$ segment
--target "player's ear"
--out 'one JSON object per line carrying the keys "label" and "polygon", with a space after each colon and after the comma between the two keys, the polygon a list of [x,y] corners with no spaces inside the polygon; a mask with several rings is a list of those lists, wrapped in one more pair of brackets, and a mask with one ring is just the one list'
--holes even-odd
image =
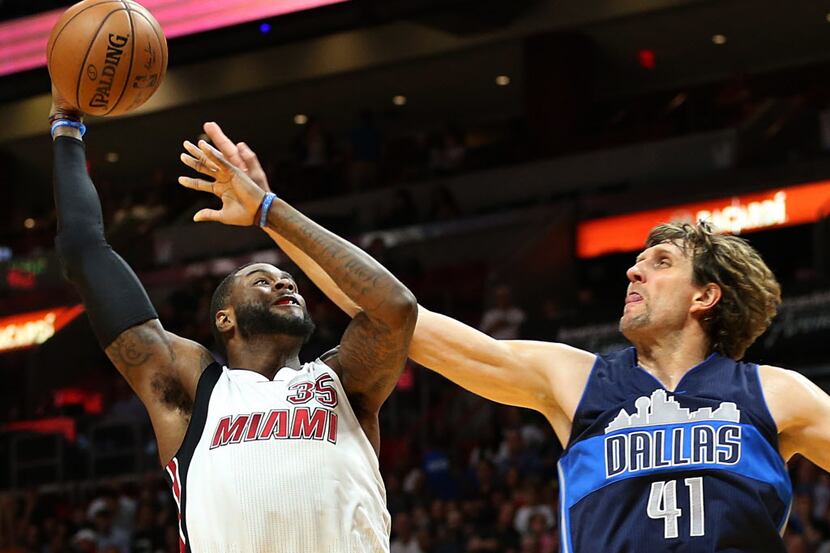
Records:
{"label": "player's ear", "polygon": [[228,331],[234,328],[235,324],[234,316],[232,308],[225,308],[217,311],[214,323],[219,331],[223,333]]}
{"label": "player's ear", "polygon": [[709,283],[700,287],[694,294],[692,300],[692,305],[690,309],[692,313],[703,313],[708,311],[715,307],[722,297],[722,291],[720,285],[713,283]]}

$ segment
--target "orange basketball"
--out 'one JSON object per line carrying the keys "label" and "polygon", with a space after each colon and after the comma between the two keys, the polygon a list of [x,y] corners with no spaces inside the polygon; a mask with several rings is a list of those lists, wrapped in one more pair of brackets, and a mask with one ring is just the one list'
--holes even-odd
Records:
{"label": "orange basketball", "polygon": [[47,46],[48,69],[54,85],[66,99],[87,114],[102,116],[117,115],[133,110],[146,102],[159,87],[165,75],[168,55],[166,39],[158,23],[148,10],[132,0],[85,0],[70,7],[57,22],[52,31]]}

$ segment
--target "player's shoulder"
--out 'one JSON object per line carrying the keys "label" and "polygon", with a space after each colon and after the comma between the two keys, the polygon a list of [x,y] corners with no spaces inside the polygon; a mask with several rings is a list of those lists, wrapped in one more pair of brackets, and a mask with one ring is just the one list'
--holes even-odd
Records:
{"label": "player's shoulder", "polygon": [[330,371],[334,373],[339,379],[342,375],[342,368],[338,360],[340,346],[338,345],[322,354],[314,360],[304,364],[303,369],[310,372]]}
{"label": "player's shoulder", "polygon": [[765,394],[787,392],[791,391],[793,387],[802,387],[810,383],[809,379],[797,371],[776,366],[758,364],[758,371]]}
{"label": "player's shoulder", "polygon": [[762,387],[767,402],[780,431],[804,418],[809,418],[814,406],[818,387],[805,376],[797,371],[769,365],[759,365],[758,369]]}

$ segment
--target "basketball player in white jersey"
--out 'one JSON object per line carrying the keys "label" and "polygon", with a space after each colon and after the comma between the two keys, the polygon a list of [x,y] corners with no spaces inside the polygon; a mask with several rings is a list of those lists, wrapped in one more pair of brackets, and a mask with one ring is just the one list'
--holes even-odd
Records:
{"label": "basketball player in white jersey", "polygon": [[[53,91],[52,127],[58,232],[56,244],[67,277],[79,291],[100,345],[146,406],[156,435],[161,462],[169,478],[179,510],[180,550],[202,553],[253,553],[388,552],[390,525],[378,463],[379,434],[378,411],[394,387],[405,359],[417,315],[417,304],[409,290],[364,252],[313,223],[286,203],[255,188],[233,188],[228,168],[190,158],[185,161],[217,179],[210,189],[225,200],[222,211],[196,214],[197,220],[210,216],[227,224],[270,226],[300,245],[361,306],[335,350],[313,362],[302,364],[297,355],[315,327],[293,276],[265,262],[250,264],[230,273],[217,288],[210,309],[216,337],[227,351],[228,367],[219,366],[203,346],[165,331],[133,270],[111,249],[104,236],[100,201],[86,169],[82,116]],[[189,150],[204,157],[198,148],[188,143]]]}
{"label": "basketball player in white jersey", "polygon": [[[780,288],[769,268],[752,248],[739,238],[719,235],[704,225],[661,225],[651,232],[647,245],[627,272],[629,284],[619,328],[635,348],[600,356],[558,343],[496,340],[460,322],[420,307],[409,356],[480,396],[502,403],[534,409],[545,415],[566,451],[560,464],[563,551],[605,551],[611,553],[642,551],[785,551],[779,535],[786,523],[791,490],[784,462],[798,453],[830,471],[830,396],[799,373],[776,367],[737,362],[754,340],[768,328],[780,299]],[[297,244],[273,227],[265,230],[314,282],[348,314],[360,313],[354,296],[343,289]],[[232,143],[214,122],[204,129],[228,160],[248,174],[263,190],[269,187],[255,155],[245,143]],[[604,512],[614,524],[598,523],[597,515]],[[574,497],[570,485],[575,482],[582,495]],[[663,429],[650,419],[662,419]],[[672,450],[667,440],[677,438]]]}

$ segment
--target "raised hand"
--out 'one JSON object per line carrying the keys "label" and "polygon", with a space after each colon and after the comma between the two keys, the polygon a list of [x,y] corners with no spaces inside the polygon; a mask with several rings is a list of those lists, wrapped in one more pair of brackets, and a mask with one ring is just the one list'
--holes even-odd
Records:
{"label": "raised hand", "polygon": [[51,121],[56,118],[64,118],[81,121],[83,117],[83,113],[58,91],[54,84],[52,86],[52,103],[49,116]]}
{"label": "raised hand", "polygon": [[247,144],[243,142],[235,143],[226,135],[218,124],[214,122],[208,122],[203,124],[203,129],[216,147],[230,163],[244,172],[261,188],[266,192],[270,192],[270,188],[264,171],[256,155]]}
{"label": "raised hand", "polygon": [[195,222],[212,221],[230,225],[249,226],[255,223],[255,218],[266,192],[239,168],[230,163],[221,152],[202,139],[197,146],[188,141],[184,141],[184,148],[189,153],[182,153],[180,159],[187,166],[204,175],[213,178],[212,182],[204,179],[181,176],[177,181],[187,188],[213,194],[223,202],[220,210],[202,209],[193,216]]}

